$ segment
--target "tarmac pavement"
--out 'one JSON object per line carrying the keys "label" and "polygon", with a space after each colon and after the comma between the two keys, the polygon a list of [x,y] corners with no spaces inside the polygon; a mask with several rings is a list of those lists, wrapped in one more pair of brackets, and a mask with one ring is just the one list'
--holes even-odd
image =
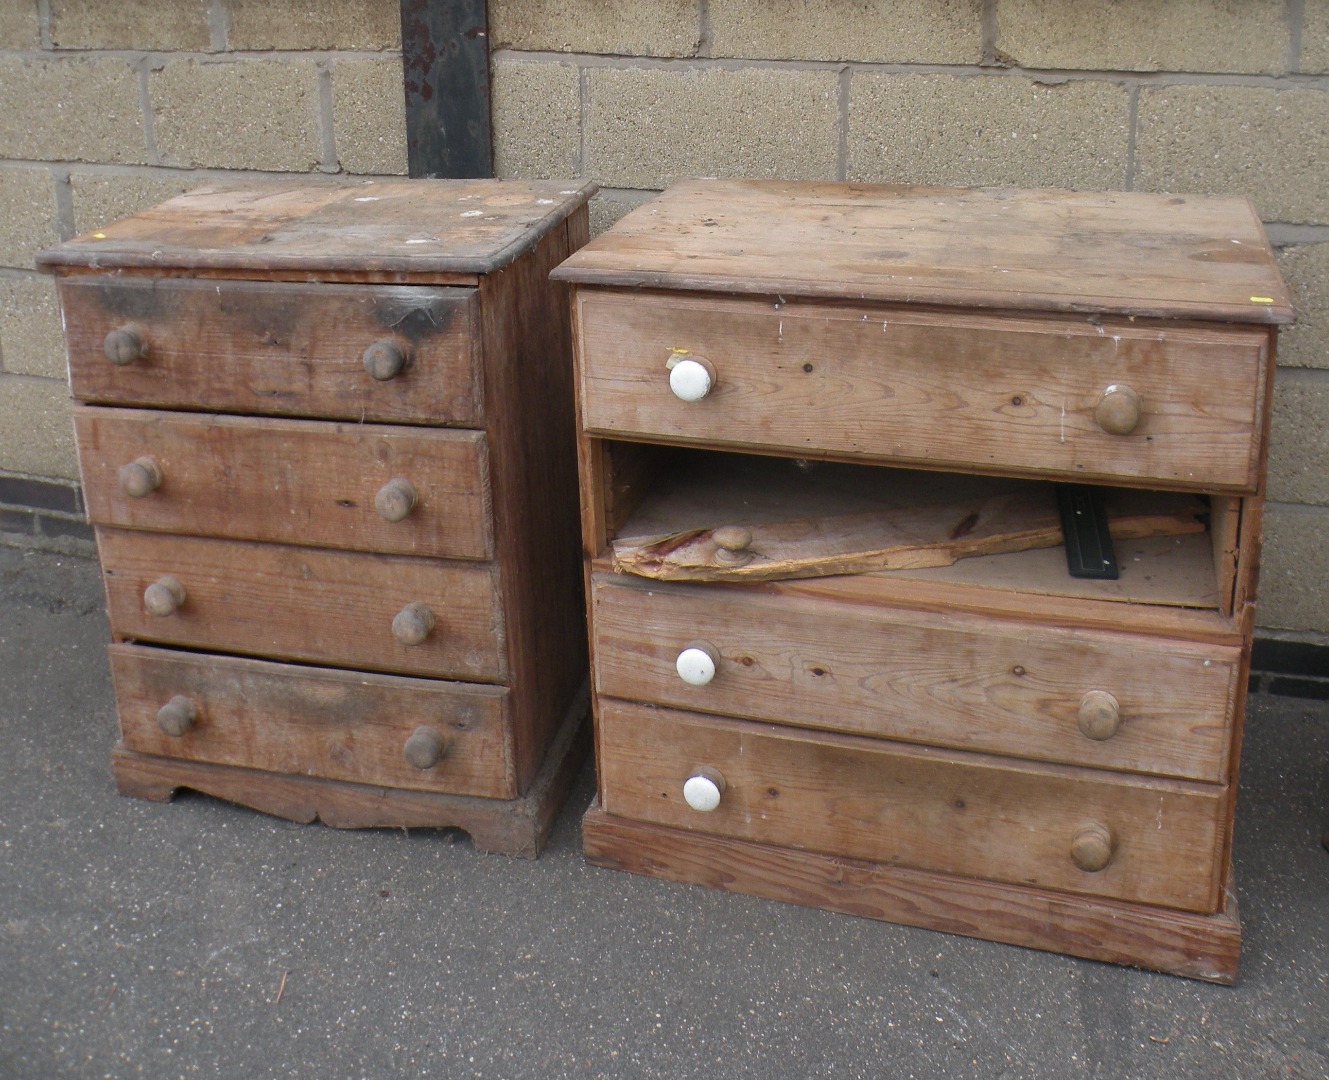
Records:
{"label": "tarmac pavement", "polygon": [[476,853],[463,834],[435,830],[347,832],[289,823],[193,794],[163,805],[117,796],[108,769],[116,724],[104,648],[108,635],[96,562],[85,558],[0,546],[0,1080],[101,1077],[342,1078],[828,1078],[1329,1077],[1329,855],[1319,842],[1329,823],[1329,702],[1255,694],[1249,704],[1234,857],[1245,936],[1239,985],[1229,988],[601,870],[581,860],[579,822],[594,786],[588,765],[545,853],[535,862]]}

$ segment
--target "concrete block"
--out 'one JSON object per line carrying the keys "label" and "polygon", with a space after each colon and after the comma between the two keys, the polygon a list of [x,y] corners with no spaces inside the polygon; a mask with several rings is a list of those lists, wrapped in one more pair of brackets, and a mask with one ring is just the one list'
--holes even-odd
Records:
{"label": "concrete block", "polygon": [[59,242],[60,238],[55,221],[56,209],[54,179],[49,170],[37,168],[0,168],[0,265],[32,270],[34,255],[43,248]]}
{"label": "concrete block", "polygon": [[837,76],[835,72],[761,69],[591,69],[584,174],[611,187],[657,189],[685,176],[735,176],[831,179],[836,176],[838,148]]}
{"label": "concrete block", "polygon": [[1300,39],[1300,57],[1297,70],[1309,73],[1329,73],[1329,0],[1304,0],[1303,21]]}
{"label": "concrete block", "polygon": [[54,280],[50,276],[34,274],[14,277],[0,277],[0,365],[6,373],[32,375],[63,380],[67,377],[61,322]]}
{"label": "concrete block", "polygon": [[0,376],[0,471],[17,473],[39,478],[78,479],[68,388],[63,381],[7,374]]}
{"label": "concrete block", "polygon": [[1277,253],[1279,266],[1289,286],[1297,315],[1296,324],[1281,331],[1279,336],[1278,357],[1280,365],[1324,369],[1329,367],[1329,243],[1288,246]]}
{"label": "concrete block", "polygon": [[710,5],[711,56],[731,57],[898,63],[975,64],[982,60],[981,0],[863,0],[853,3],[836,0],[728,0]]}
{"label": "concrete block", "polygon": [[596,0],[592,4],[581,0],[488,0],[488,28],[492,48],[638,56],[678,57],[695,55],[700,42],[701,24],[698,0]]}
{"label": "concrete block", "polygon": [[208,0],[115,0],[114,4],[100,0],[50,0],[50,31],[52,44],[58,49],[100,49],[204,51],[210,48],[211,38],[208,17]]}
{"label": "concrete block", "polygon": [[37,49],[40,45],[40,36],[37,18],[37,9],[35,4],[24,2],[0,2],[0,48],[9,49]]}
{"label": "concrete block", "polygon": [[995,75],[961,77],[943,75],[855,74],[850,84],[847,178],[852,180],[953,185],[1010,185],[1082,189],[1123,187],[1126,177],[1129,113],[1127,93],[1121,86],[1101,81],[1073,81],[1051,86],[1022,77]]}
{"label": "concrete block", "polygon": [[1097,0],[1081,0],[1070,5],[1062,0],[1002,0],[997,4],[996,47],[999,59],[1024,67],[1050,69],[1256,73],[1278,73],[1285,70],[1290,31],[1285,16],[1285,0]]}
{"label": "concrete block", "polygon": [[142,163],[147,160],[138,74],[127,60],[121,58],[58,57],[12,54],[0,56],[0,151],[0,157],[31,160]]}
{"label": "concrete block", "polygon": [[240,0],[223,0],[228,22],[227,46],[233,50],[372,50],[399,49],[401,45],[401,11],[399,0]]}
{"label": "concrete block", "polygon": [[600,235],[615,224],[630,211],[651,200],[657,193],[649,191],[608,191],[602,190],[595,195],[589,204],[589,216],[590,234],[592,238]]}
{"label": "concrete block", "polygon": [[1319,372],[1285,369],[1276,373],[1268,468],[1268,498],[1281,502],[1309,504],[1329,507],[1329,375]]}
{"label": "concrete block", "polygon": [[171,62],[150,76],[150,93],[155,116],[156,144],[165,163],[185,167],[207,167],[302,172],[318,169],[322,156],[316,64],[311,60],[285,61],[272,59],[208,62],[186,59]]}
{"label": "concrete block", "polygon": [[503,178],[568,178],[580,175],[581,139],[580,72],[574,64],[518,61],[496,57],[491,65],[492,106],[491,111],[496,176]]}
{"label": "concrete block", "polygon": [[202,185],[205,181],[201,178],[177,171],[165,169],[150,173],[129,173],[121,174],[74,172],[70,174],[75,231],[80,234],[90,232]]}
{"label": "concrete block", "polygon": [[408,166],[402,60],[399,56],[357,59],[339,59],[332,65],[333,113],[334,138],[339,165],[349,173],[406,175]]}
{"label": "concrete block", "polygon": [[1329,160],[1329,93],[1313,89],[1278,90],[1265,87],[1178,85],[1143,88],[1138,107],[1135,186],[1140,190],[1237,194],[1251,197],[1264,220],[1294,223],[1329,222],[1329,185],[1324,184],[1325,162]]}
{"label": "concrete block", "polygon": [[1269,502],[1265,507],[1264,538],[1257,612],[1257,624],[1268,628],[1329,632],[1329,545],[1323,540],[1329,529],[1329,509]]}

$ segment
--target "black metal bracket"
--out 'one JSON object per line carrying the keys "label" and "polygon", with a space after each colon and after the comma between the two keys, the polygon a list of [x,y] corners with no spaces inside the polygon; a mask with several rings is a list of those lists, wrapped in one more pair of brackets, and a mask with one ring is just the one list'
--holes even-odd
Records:
{"label": "black metal bracket", "polygon": [[493,175],[487,11],[485,0],[400,0],[409,175],[413,178],[479,178]]}
{"label": "black metal bracket", "polygon": [[1104,501],[1100,489],[1085,485],[1057,484],[1057,499],[1064,538],[1068,572],[1073,577],[1117,580],[1119,573]]}

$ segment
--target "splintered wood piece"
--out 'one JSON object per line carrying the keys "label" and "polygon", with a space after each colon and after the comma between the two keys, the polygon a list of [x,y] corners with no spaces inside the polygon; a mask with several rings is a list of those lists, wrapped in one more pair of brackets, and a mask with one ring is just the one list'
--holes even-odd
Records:
{"label": "splintered wood piece", "polygon": [[[744,560],[733,557],[733,535],[741,529],[736,523],[714,528],[693,528],[662,537],[622,538],[613,543],[614,565],[618,570],[657,580],[722,581],[766,581],[948,566],[962,558],[1054,547],[1064,542],[1052,489],[1032,485],[984,498],[970,498],[926,506],[824,516],[740,527],[748,542],[741,545]],[[1111,529],[1114,538],[1125,539],[1204,532],[1204,504],[1193,496],[1122,492],[1112,492]]]}

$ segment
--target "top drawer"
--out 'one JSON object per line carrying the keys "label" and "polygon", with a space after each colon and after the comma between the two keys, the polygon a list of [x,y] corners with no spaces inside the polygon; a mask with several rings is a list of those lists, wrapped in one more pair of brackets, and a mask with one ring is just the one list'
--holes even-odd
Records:
{"label": "top drawer", "polygon": [[[946,468],[1231,491],[1256,491],[1269,349],[1268,332],[1262,329],[1009,317],[581,289],[577,295],[584,427],[594,433]],[[704,396],[687,402],[671,391],[671,360],[697,359],[714,380]]]}
{"label": "top drawer", "polygon": [[[469,288],[200,280],[175,278],[76,276],[59,280],[73,396],[82,401],[281,415],[438,424],[478,425],[483,415],[478,366],[478,296]],[[364,353],[376,344],[377,371],[370,374]]]}

